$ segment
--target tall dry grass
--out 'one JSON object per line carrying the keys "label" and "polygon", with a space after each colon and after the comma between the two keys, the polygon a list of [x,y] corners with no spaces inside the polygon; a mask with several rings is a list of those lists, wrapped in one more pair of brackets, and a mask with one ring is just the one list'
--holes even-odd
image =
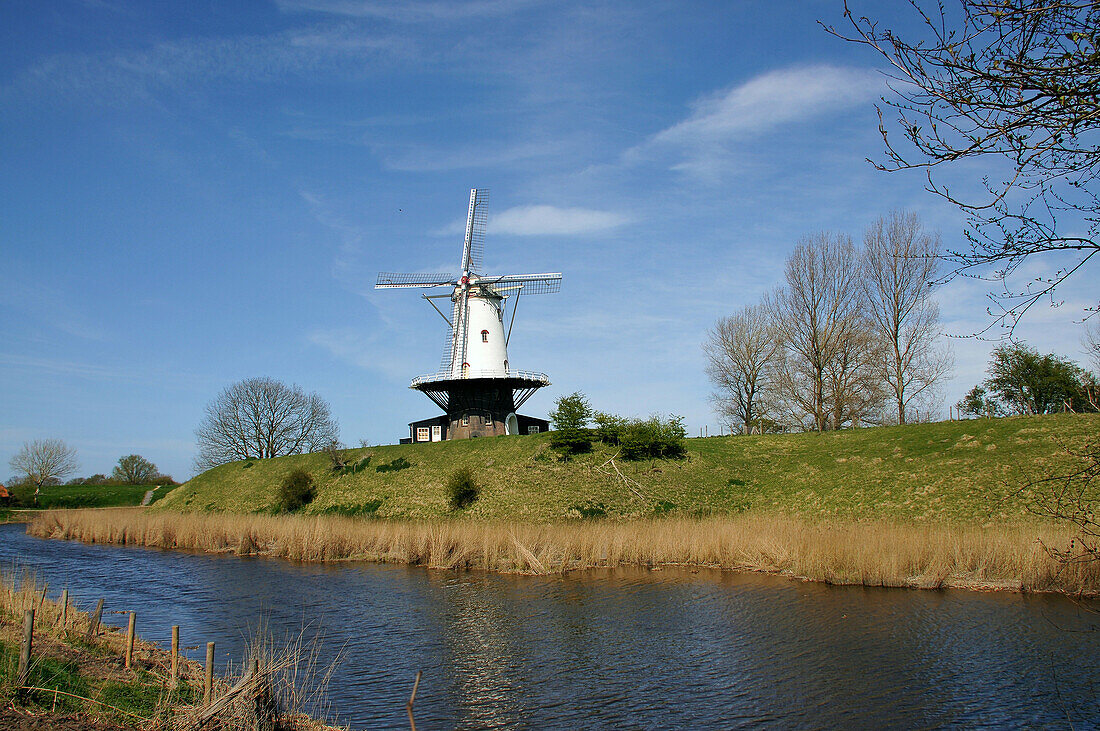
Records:
{"label": "tall dry grass", "polygon": [[1096,562],[1065,565],[1051,557],[1043,546],[1067,546],[1072,532],[1059,527],[930,525],[881,522],[812,522],[794,517],[757,515],[698,519],[676,518],[628,522],[568,522],[541,524],[441,521],[419,522],[367,521],[331,516],[322,517],[149,513],[140,510],[74,511],[43,512],[28,525],[28,534],[46,538],[74,539],[86,542],[263,555],[305,561],[365,560],[404,563],[439,568],[472,568],[509,572],[552,573],[597,567],[670,565],[677,564],[769,572],[841,584],[933,588],[950,586],[1088,594],[1100,591],[1100,566]]}

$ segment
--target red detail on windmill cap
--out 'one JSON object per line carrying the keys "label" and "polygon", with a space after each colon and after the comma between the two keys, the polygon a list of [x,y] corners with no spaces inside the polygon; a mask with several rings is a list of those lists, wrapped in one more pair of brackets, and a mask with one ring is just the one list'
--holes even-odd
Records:
{"label": "red detail on windmill cap", "polygon": [[460,281],[461,284],[468,284],[469,280],[468,276],[463,276]]}

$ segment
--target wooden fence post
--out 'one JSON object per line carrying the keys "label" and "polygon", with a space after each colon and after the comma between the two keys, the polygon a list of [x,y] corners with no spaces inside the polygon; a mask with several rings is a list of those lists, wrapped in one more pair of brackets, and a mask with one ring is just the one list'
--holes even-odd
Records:
{"label": "wooden fence post", "polygon": [[102,598],[98,600],[96,608],[90,621],[89,628],[87,634],[87,639],[90,640],[97,635],[100,623],[104,605],[104,599]]}
{"label": "wooden fence post", "polygon": [[179,625],[173,625],[171,631],[171,681],[174,687],[178,679],[179,657]]}
{"label": "wooden fence post", "polygon": [[68,589],[66,588],[62,590],[61,599],[61,618],[60,623],[63,631],[67,629],[68,609],[69,598],[68,595]]}
{"label": "wooden fence post", "polygon": [[124,668],[130,669],[132,662],[135,637],[136,623],[136,612],[132,611],[129,614],[125,654]]}
{"label": "wooden fence post", "polygon": [[203,705],[207,705],[213,701],[212,684],[213,686],[213,673],[215,646],[215,642],[208,642],[206,650],[206,659],[204,683]]}
{"label": "wooden fence post", "polygon": [[23,638],[19,661],[17,680],[17,685],[21,687],[25,686],[29,683],[30,662],[32,650],[33,630],[35,613],[34,609],[29,609],[25,611],[24,619]]}

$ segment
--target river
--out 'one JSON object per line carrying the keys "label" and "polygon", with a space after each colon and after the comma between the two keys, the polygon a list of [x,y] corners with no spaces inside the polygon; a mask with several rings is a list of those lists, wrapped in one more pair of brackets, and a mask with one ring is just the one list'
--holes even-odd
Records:
{"label": "river", "polygon": [[[416,670],[424,671],[415,709],[418,728],[649,729],[758,727],[1100,727],[1100,603],[1081,604],[1062,597],[1017,594],[836,587],[760,575],[688,569],[591,571],[563,576],[531,577],[362,563],[319,564],[43,540],[25,536],[22,525],[0,525],[0,563],[36,572],[55,598],[66,585],[79,606],[87,611],[103,596],[107,610],[136,610],[140,636],[166,645],[172,624],[179,624],[185,647],[217,642],[219,663],[241,660],[248,635],[262,617],[273,635],[319,635],[323,663],[343,654],[329,689],[333,720],[355,729],[408,727],[404,709]],[[107,614],[104,621],[123,626],[124,614]]]}

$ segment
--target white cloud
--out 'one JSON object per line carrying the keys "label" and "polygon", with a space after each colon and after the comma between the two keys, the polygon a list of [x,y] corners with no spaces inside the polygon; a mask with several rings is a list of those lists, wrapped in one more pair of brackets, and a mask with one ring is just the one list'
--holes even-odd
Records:
{"label": "white cloud", "polygon": [[[629,222],[630,218],[622,214],[575,207],[565,208],[547,205],[530,205],[510,208],[495,216],[490,217],[487,228],[488,233],[524,236],[533,235],[576,235],[609,230]],[[457,219],[431,233],[437,236],[463,235],[465,230],[465,219]]]}
{"label": "white cloud", "polygon": [[870,70],[824,66],[810,66],[767,72],[731,89],[713,94],[694,103],[692,114],[686,119],[660,132],[652,138],[652,142],[687,145],[741,138],[766,132],[782,124],[805,120],[863,102],[879,94],[883,88],[882,76]]}
{"label": "white cloud", "polygon": [[623,225],[629,221],[628,217],[618,213],[573,207],[563,208],[547,205],[515,206],[490,219],[488,228],[489,232],[518,235],[575,235],[608,230]]}
{"label": "white cloud", "polygon": [[682,159],[670,166],[674,169],[700,177],[718,178],[725,170],[747,164],[742,155],[734,155],[734,151],[745,152],[737,143],[766,134],[786,125],[794,124],[853,107],[873,99],[884,90],[883,77],[873,70],[819,65],[795,67],[766,72],[734,87],[713,93],[691,104],[692,111],[686,118],[653,135],[641,144],[626,151],[621,159],[630,164],[669,154],[677,155]]}
{"label": "white cloud", "polygon": [[277,0],[281,10],[295,12],[314,12],[351,17],[376,17],[401,22],[423,22],[453,20],[477,17],[489,17],[509,14],[534,3],[517,0],[477,0],[462,2],[451,0],[432,0],[415,2],[407,0]]}

